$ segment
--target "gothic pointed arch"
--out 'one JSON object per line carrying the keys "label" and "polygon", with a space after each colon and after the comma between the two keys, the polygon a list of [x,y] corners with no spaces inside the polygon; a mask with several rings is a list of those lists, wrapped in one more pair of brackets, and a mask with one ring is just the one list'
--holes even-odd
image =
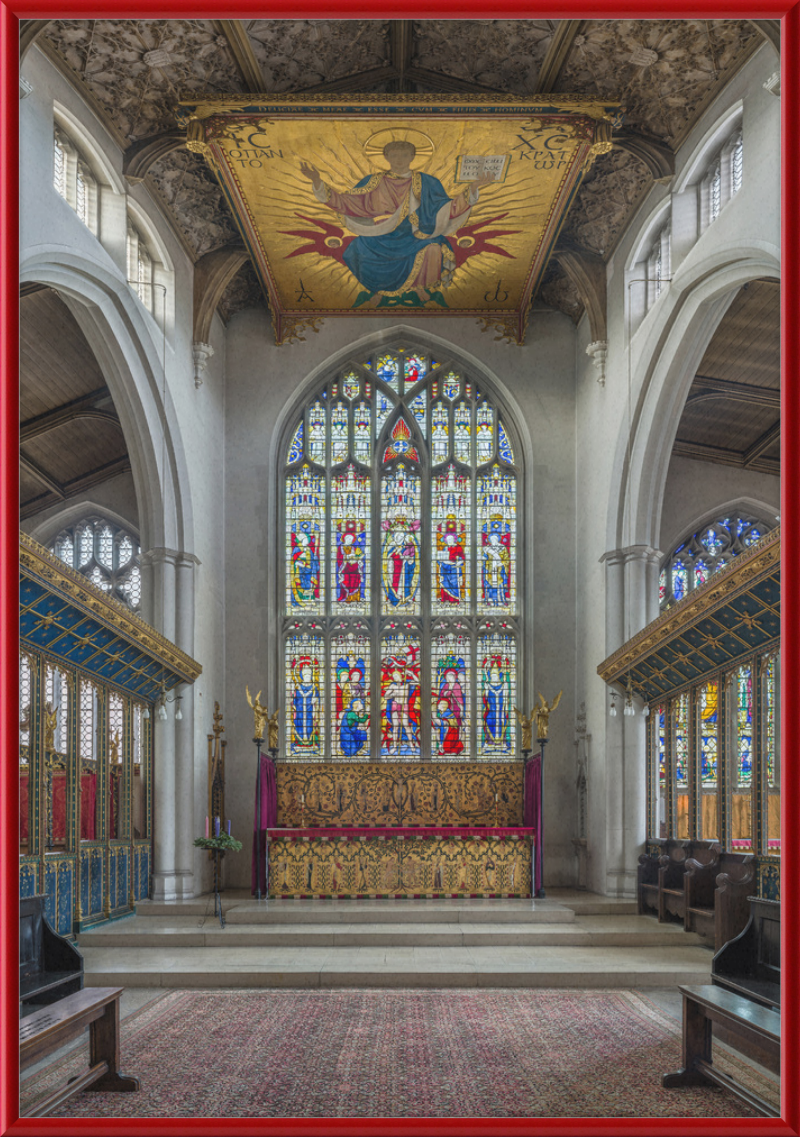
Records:
{"label": "gothic pointed arch", "polygon": [[286,679],[287,760],[303,761],[513,760],[518,757],[515,715],[522,678],[523,588],[518,580],[520,524],[523,485],[522,448],[507,408],[479,373],[446,349],[439,350],[413,334],[383,337],[343,358],[320,379],[284,427],[279,457],[284,492],[279,517],[285,548],[281,573],[283,624],[279,650]]}

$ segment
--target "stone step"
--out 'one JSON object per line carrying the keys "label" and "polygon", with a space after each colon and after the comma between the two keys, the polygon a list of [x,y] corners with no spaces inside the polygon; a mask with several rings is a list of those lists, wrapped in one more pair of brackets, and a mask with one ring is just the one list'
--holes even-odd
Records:
{"label": "stone step", "polygon": [[129,943],[118,948],[90,947],[83,938],[86,986],[108,986],[187,988],[312,987],[566,987],[659,987],[710,982],[711,952],[691,945],[664,949],[641,947],[550,947],[538,946],[386,947],[184,947],[142,948]]}
{"label": "stone step", "polygon": [[[572,924],[576,915],[572,907],[553,900],[418,900],[268,900],[240,899],[222,894],[222,906],[226,921],[231,924],[297,925],[338,924],[476,924],[527,923]],[[137,904],[136,918],[203,917],[214,910],[213,895],[170,904],[146,900]]]}
{"label": "stone step", "polygon": [[703,940],[694,933],[684,933],[679,925],[660,925],[646,917],[587,917],[567,925],[506,923],[494,924],[413,923],[303,924],[278,923],[273,925],[235,923],[228,920],[224,930],[212,914],[202,918],[184,917],[160,920],[135,918],[83,932],[78,940],[80,948],[163,948],[168,941],[171,948],[200,947],[386,947],[425,946],[448,947],[477,946],[496,947],[505,946],[674,947],[702,946]]}

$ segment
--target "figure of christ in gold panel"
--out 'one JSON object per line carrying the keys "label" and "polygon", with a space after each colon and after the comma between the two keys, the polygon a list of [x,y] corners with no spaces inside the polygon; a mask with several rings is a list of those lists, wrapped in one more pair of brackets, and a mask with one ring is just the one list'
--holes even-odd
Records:
{"label": "figure of christ in gold panel", "polygon": [[596,153],[610,148],[610,124],[619,117],[616,104],[576,100],[569,96],[549,96],[545,103],[508,98],[506,107],[476,96],[415,98],[400,96],[343,97],[338,100],[251,96],[246,107],[228,100],[182,105],[178,112],[189,128],[187,145],[204,154],[223,185],[273,311],[279,343],[281,324],[316,316],[412,309],[425,314],[459,314],[513,320],[521,339],[529,305],[576,189]]}
{"label": "figure of christ in gold panel", "polygon": [[531,850],[529,838],[415,837],[293,840],[287,837],[270,841],[270,872],[269,893],[270,897],[342,897],[529,896],[531,883]]}
{"label": "figure of christ in gold panel", "polygon": [[283,827],[377,827],[389,825],[426,826],[522,826],[523,763],[445,763],[352,763],[277,763],[278,826]]}

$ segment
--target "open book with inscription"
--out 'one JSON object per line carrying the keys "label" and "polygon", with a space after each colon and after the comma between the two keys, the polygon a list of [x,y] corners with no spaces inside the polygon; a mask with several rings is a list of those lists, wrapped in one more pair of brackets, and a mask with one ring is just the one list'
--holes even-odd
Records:
{"label": "open book with inscription", "polygon": [[489,174],[493,175],[495,181],[503,181],[511,155],[492,155],[490,156],[459,156],[457,163],[457,172],[456,181],[461,182],[469,182]]}

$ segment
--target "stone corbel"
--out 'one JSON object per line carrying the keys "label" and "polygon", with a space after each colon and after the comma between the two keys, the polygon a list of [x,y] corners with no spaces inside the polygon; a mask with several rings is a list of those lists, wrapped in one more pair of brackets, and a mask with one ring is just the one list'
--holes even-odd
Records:
{"label": "stone corbel", "polygon": [[780,72],[776,71],[762,84],[763,88],[777,97],[780,97],[781,89]]}
{"label": "stone corbel", "polygon": [[600,340],[590,343],[586,348],[586,353],[592,360],[595,367],[599,372],[597,381],[601,387],[605,387],[606,373],[606,363],[608,347],[608,342],[605,340]]}
{"label": "stone corbel", "polygon": [[202,374],[206,367],[208,361],[214,354],[214,348],[208,343],[195,342],[192,346],[194,365],[194,378],[196,390],[203,384]]}

